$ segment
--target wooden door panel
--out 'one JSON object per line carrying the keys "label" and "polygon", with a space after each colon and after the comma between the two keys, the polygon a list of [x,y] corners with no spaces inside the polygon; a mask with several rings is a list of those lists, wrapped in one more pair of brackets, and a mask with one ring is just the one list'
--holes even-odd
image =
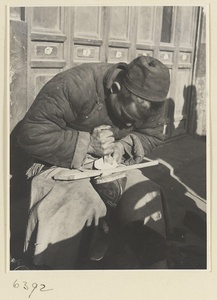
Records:
{"label": "wooden door panel", "polygon": [[32,7],[27,9],[29,28],[29,41],[28,46],[30,50],[29,53],[29,62],[28,91],[28,106],[30,106],[43,84],[44,84],[52,77],[59,72],[66,66],[65,51],[65,44],[67,37],[64,31],[64,10],[60,7]]}
{"label": "wooden door panel", "polygon": [[74,62],[81,62],[79,63],[86,62],[99,62],[100,60],[100,48],[99,46],[81,45],[74,45],[74,54],[73,58]]}
{"label": "wooden door panel", "polygon": [[124,62],[128,62],[129,54],[129,49],[127,48],[121,48],[115,47],[113,48],[109,48],[108,57],[108,62],[113,63],[117,63],[121,61]]}
{"label": "wooden door panel", "polygon": [[153,50],[147,50],[141,49],[137,49],[136,52],[136,57],[141,56],[152,56],[153,58],[154,54]]}
{"label": "wooden door panel", "polygon": [[61,14],[60,7],[34,7],[33,12],[32,10],[31,26],[33,31],[36,30],[41,30],[50,32],[51,31],[57,31],[55,32],[61,31]]}
{"label": "wooden door panel", "polygon": [[101,47],[102,43],[103,23],[103,11],[102,7],[74,7],[72,18],[71,35],[69,38],[71,42],[69,46],[72,54],[72,65],[79,63],[86,62],[99,62],[101,59]]}
{"label": "wooden door panel", "polygon": [[107,59],[109,63],[116,63],[121,61],[125,62],[129,62],[130,58],[130,50],[131,44],[130,37],[130,33],[132,21],[132,8],[128,7],[109,7],[108,10],[110,17],[108,27],[108,38]]}
{"label": "wooden door panel", "polygon": [[189,69],[179,69],[177,73],[177,80],[175,98],[174,96],[175,101],[174,114],[174,118],[173,122],[174,128],[173,132],[171,133],[173,137],[174,136],[179,135],[185,133],[187,130],[187,116],[189,105],[190,96],[186,91],[190,84],[191,72]]}
{"label": "wooden door panel", "polygon": [[172,43],[173,41],[173,30],[174,32],[173,24],[174,14],[174,10],[172,6],[165,6],[164,8],[163,6],[162,19],[161,37],[161,42],[164,43]]}
{"label": "wooden door panel", "polygon": [[75,8],[74,21],[74,37],[86,38],[90,38],[97,39],[102,38],[102,11],[101,7],[77,7]]}
{"label": "wooden door panel", "polygon": [[194,37],[193,39],[194,33],[195,9],[195,7],[186,7],[182,6],[184,7],[179,7],[180,19],[180,46],[188,47],[192,47],[194,42]]}
{"label": "wooden door panel", "polygon": [[175,97],[177,99],[176,103],[175,112],[175,118],[182,118],[182,116],[186,114],[186,101],[188,100],[185,94],[185,86],[186,88],[189,84],[190,75],[190,71],[186,69],[179,69],[179,71],[177,73],[177,85]]}
{"label": "wooden door panel", "polygon": [[109,40],[120,41],[125,41],[129,42],[130,21],[130,14],[131,12],[129,7],[111,7],[110,10],[110,14],[111,18],[110,21]]}
{"label": "wooden door panel", "polygon": [[154,23],[155,25],[156,11],[156,7],[150,7],[146,6],[144,7],[139,7],[138,20],[137,40],[137,43],[146,45],[147,44],[154,44],[154,34],[155,28]]}
{"label": "wooden door panel", "polygon": [[186,66],[186,64],[190,64],[188,65],[191,66],[192,60],[192,56],[193,56],[192,52],[188,52],[180,51],[179,54],[178,60],[179,66],[183,65]]}
{"label": "wooden door panel", "polygon": [[52,74],[45,74],[47,73],[40,74],[40,72],[37,72],[39,73],[35,75],[36,91],[39,92],[45,84],[46,83],[54,76],[53,72],[50,73]]}
{"label": "wooden door panel", "polygon": [[174,52],[172,51],[160,51],[159,54],[159,60],[163,62],[164,64],[168,66],[168,65],[172,65],[174,60]]}
{"label": "wooden door panel", "polygon": [[[197,24],[196,17],[197,7],[173,7],[173,16],[169,18],[171,22],[171,43],[165,43],[165,38],[162,38],[163,31],[161,34],[160,48],[164,50],[159,52],[159,59],[171,69],[171,85],[168,104],[166,113],[167,117],[165,120],[168,128],[166,137],[168,138],[186,133],[188,129],[188,111],[190,96],[184,98],[185,87],[189,90],[192,80],[192,76],[194,52],[195,32]],[[166,53],[165,53],[166,48],[168,49],[166,52],[171,51],[172,57],[170,57],[170,61],[165,60]],[[169,23],[165,26],[169,32]],[[163,27],[164,19],[162,19],[162,29]]]}
{"label": "wooden door panel", "polygon": [[33,60],[37,59],[44,60],[48,60],[52,59],[52,60],[56,59],[58,60],[63,59],[63,44],[61,43],[47,42],[41,41],[37,41],[39,42],[32,42],[31,45],[32,58]]}

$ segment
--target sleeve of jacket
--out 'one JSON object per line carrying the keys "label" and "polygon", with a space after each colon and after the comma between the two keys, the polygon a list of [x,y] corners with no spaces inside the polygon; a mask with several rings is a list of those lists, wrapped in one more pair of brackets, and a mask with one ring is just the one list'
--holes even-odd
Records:
{"label": "sleeve of jacket", "polygon": [[160,145],[164,142],[164,136],[163,132],[164,126],[164,110],[160,109],[159,113],[149,118],[147,121],[142,124],[140,124],[136,130],[132,132],[134,134],[138,136],[142,144],[144,149],[145,155],[147,155],[155,148]]}
{"label": "sleeve of jacket", "polygon": [[76,168],[81,165],[86,155],[90,139],[90,133],[72,129],[69,125],[69,121],[76,118],[76,110],[71,107],[67,97],[67,89],[64,83],[58,83],[54,81],[46,85],[39,94],[23,120],[21,126],[19,136],[19,142],[22,148],[30,155],[46,163],[62,167],[71,168]]}

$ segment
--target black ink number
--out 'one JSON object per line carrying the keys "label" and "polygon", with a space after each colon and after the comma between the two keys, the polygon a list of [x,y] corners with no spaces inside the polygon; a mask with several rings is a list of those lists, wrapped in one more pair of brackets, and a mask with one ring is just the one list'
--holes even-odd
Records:
{"label": "black ink number", "polygon": [[47,287],[43,284],[39,285],[41,286],[40,291],[44,292],[49,291],[54,289],[46,289],[45,291],[45,287]]}
{"label": "black ink number", "polygon": [[29,298],[30,298],[35,289],[39,286],[38,285],[37,283],[33,283],[32,286],[33,288],[30,294],[29,293]]}
{"label": "black ink number", "polygon": [[[39,286],[37,283],[32,283],[32,288],[32,289],[29,295],[28,298],[30,298],[33,293]],[[53,290],[54,289],[46,289],[46,288],[45,284],[40,284],[40,290],[41,292],[45,292]],[[24,281],[23,282],[23,289],[27,290],[31,289],[31,288],[28,287],[28,282]],[[20,286],[20,284],[19,284],[17,279],[16,279],[13,284],[14,289],[15,288],[19,288]]]}
{"label": "black ink number", "polygon": [[15,288],[19,288],[19,284],[16,282],[19,280],[15,280],[14,284],[13,282],[13,287]]}
{"label": "black ink number", "polygon": [[23,281],[24,285],[23,287],[26,291],[27,290],[29,289],[27,285],[27,282],[25,281]]}

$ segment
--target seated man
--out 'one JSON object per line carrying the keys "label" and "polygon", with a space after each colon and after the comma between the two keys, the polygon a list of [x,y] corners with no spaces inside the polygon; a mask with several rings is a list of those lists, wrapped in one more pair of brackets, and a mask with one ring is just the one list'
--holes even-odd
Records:
{"label": "seated man", "polygon": [[[85,225],[89,226],[94,222],[96,227],[106,214],[110,206],[102,200],[89,178],[72,181],[53,181],[54,176],[59,172],[60,168],[77,169],[85,165],[89,156],[96,158],[102,157],[127,165],[140,163],[151,150],[161,144],[163,140],[163,105],[169,89],[170,80],[168,68],[155,58],[142,56],[133,60],[130,64],[120,63],[113,65],[105,63],[98,63],[82,64],[58,74],[42,88],[26,115],[22,121],[19,136],[19,144],[25,151],[36,159],[36,163],[28,171],[28,176],[33,178],[32,183],[31,200],[26,238],[25,250],[29,249],[35,229],[34,250],[34,263],[49,266],[53,269],[73,269],[76,262],[82,231]],[[138,169],[126,173],[127,180],[125,190],[117,206],[121,226],[125,226],[130,222],[137,220],[147,221],[156,211],[155,207],[145,205],[152,200],[161,202],[159,188],[149,180]]]}

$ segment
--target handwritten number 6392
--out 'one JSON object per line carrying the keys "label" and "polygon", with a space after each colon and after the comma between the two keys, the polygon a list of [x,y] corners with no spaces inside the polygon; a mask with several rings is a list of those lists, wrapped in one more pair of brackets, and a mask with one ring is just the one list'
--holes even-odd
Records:
{"label": "handwritten number 6392", "polygon": [[30,298],[33,292],[38,288],[41,292],[45,292],[53,290],[54,289],[46,289],[46,286],[43,284],[32,283],[31,287],[28,286],[28,282],[24,281],[21,283],[23,283],[22,287],[18,282],[18,280],[15,280],[12,287],[17,288],[21,287],[26,290],[31,290],[30,294],[29,294],[28,298]]}

